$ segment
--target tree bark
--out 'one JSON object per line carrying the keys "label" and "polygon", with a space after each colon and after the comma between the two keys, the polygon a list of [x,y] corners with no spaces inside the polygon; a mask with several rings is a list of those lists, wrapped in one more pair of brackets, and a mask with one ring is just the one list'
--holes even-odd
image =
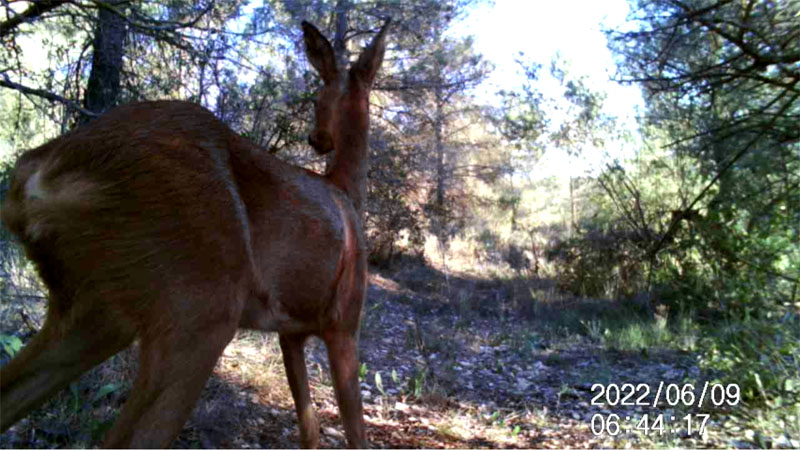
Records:
{"label": "tree bark", "polygon": [[[434,96],[435,107],[434,116],[434,149],[436,160],[436,192],[434,213],[436,217],[437,229],[435,233],[442,243],[446,238],[446,226],[447,218],[445,212],[446,188],[446,180],[447,176],[446,169],[444,134],[445,111],[442,73],[441,55],[434,58],[434,75],[435,79]],[[436,51],[441,53],[442,47],[441,26],[437,23],[434,32]]]}
{"label": "tree bark", "polygon": [[349,0],[338,0],[336,5],[335,16],[335,31],[333,41],[333,47],[336,58],[337,65],[340,70],[346,70],[348,67],[349,52],[347,51],[346,34],[348,27],[348,15],[353,6]]}
{"label": "tree bark", "polygon": [[576,222],[575,199],[574,189],[573,178],[571,174],[569,177],[569,187],[570,209],[570,215],[569,234],[570,238],[575,236],[576,228]]}
{"label": "tree bark", "polygon": [[[121,86],[121,73],[125,39],[127,30],[125,19],[116,12],[102,6],[98,11],[97,22],[93,44],[93,54],[91,71],[85,95],[84,104],[87,109],[100,115],[104,113],[118,103]],[[123,0],[113,0],[108,4],[119,11],[126,2]],[[84,116],[81,120],[82,124],[90,121],[92,117]]]}

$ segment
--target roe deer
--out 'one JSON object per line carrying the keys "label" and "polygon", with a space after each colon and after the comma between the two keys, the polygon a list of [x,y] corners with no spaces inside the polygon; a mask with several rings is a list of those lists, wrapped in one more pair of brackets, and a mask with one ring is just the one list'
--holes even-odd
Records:
{"label": "roe deer", "polygon": [[324,81],[316,106],[316,125],[308,141],[320,153],[335,151],[332,166],[324,176],[284,163],[237,135],[203,107],[186,102],[164,101],[127,105],[19,157],[2,211],[2,221],[18,237],[51,293],[44,327],[0,373],[0,430],[5,430],[77,376],[140,339],[140,367],[129,397],[103,444],[110,447],[165,447],[180,432],[217,360],[238,327],[277,332],[299,421],[301,446],[318,447],[320,429],[310,397],[303,347],[307,336],[318,335],[327,347],[336,396],[349,447],[366,447],[358,374],[358,330],[367,281],[363,216],[368,153],[369,93],[384,54],[388,21],[348,71],[339,71],[330,42],[313,26],[302,22],[307,56]]}

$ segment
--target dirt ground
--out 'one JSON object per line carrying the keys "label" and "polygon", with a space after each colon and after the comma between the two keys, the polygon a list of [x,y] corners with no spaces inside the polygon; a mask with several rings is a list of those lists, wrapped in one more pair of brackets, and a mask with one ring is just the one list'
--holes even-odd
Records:
{"label": "dirt ground", "polygon": [[[651,404],[659,387],[703,383],[703,377],[691,353],[659,349],[625,352],[608,349],[584,335],[548,328],[553,311],[526,310],[513,302],[514,295],[504,283],[453,276],[446,277],[419,267],[372,275],[361,340],[362,392],[369,440],[374,448],[631,448],[651,447],[744,448],[754,446],[729,409],[711,407],[689,408],[679,402]],[[173,446],[183,448],[297,448],[299,441],[294,409],[285,379],[276,336],[242,331],[223,354],[193,414]],[[97,446],[127,396],[131,378],[136,368],[136,348],[111,359],[0,436],[1,447],[68,447]],[[327,368],[327,358],[322,343],[313,339],[306,348],[313,394],[320,418],[323,447],[343,447],[345,443]],[[642,402],[626,401],[625,407],[597,394],[627,385],[634,386]],[[696,431],[701,420],[705,420],[703,434]]]}

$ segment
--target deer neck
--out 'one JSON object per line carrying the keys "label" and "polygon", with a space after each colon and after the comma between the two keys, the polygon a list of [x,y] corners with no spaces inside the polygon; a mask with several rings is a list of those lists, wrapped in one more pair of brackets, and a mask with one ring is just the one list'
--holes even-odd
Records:
{"label": "deer neck", "polygon": [[368,93],[351,92],[343,103],[339,114],[337,128],[334,139],[334,158],[327,175],[332,182],[347,193],[353,202],[355,209],[363,215],[364,201],[366,194],[366,182],[368,167],[368,131],[369,123],[368,100]]}

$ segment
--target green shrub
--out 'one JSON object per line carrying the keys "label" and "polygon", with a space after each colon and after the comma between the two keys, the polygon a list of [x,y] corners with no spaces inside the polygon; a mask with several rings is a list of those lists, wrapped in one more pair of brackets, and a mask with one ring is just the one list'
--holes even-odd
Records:
{"label": "green shrub", "polygon": [[728,322],[717,328],[706,327],[706,334],[702,340],[703,351],[701,358],[702,366],[719,374],[718,378],[721,383],[735,383],[740,387],[744,399],[754,403],[761,403],[773,407],[797,404],[800,399],[800,316],[791,312],[780,313],[769,313],[763,318],[749,318]]}
{"label": "green shrub", "polygon": [[644,289],[646,280],[642,252],[638,245],[638,238],[632,233],[611,228],[607,230],[598,229],[589,231],[579,236],[555,243],[547,252],[547,258],[555,267],[557,280],[560,288],[579,296],[594,297],[624,298],[633,296]]}

